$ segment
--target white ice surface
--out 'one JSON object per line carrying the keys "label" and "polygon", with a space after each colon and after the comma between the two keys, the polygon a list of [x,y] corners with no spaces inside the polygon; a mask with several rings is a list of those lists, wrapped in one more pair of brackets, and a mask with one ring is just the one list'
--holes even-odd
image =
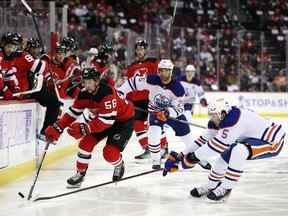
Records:
{"label": "white ice surface", "polygon": [[[288,216],[288,154],[287,145],[285,145],[280,155],[276,158],[254,161],[247,161],[245,172],[226,203],[216,204],[209,203],[205,198],[197,199],[189,196],[190,189],[196,186],[207,182],[207,172],[198,167],[188,171],[183,171],[171,174],[163,178],[160,172],[139,177],[78,193],[64,197],[45,201],[31,202],[21,198],[16,194],[20,191],[27,196],[33,177],[25,178],[0,189],[0,216],[93,216],[130,216],[189,215],[202,216],[207,215],[220,216],[238,216],[242,215],[263,216]],[[67,192],[66,185],[66,179],[74,173],[75,156],[68,157],[51,167],[42,170],[33,195],[34,200],[37,196],[49,196]],[[113,168],[103,160],[102,155],[103,144],[99,144],[94,151],[93,158],[90,164],[89,171],[82,187],[90,186],[111,180]],[[134,136],[124,152],[126,167],[125,177],[150,170],[151,166],[150,162],[135,164],[134,155],[142,152]],[[169,141],[170,149],[181,150],[184,146],[169,132]],[[201,134],[201,129],[193,128],[194,136]],[[287,121],[281,121],[287,130]],[[203,119],[200,123],[204,124]]]}

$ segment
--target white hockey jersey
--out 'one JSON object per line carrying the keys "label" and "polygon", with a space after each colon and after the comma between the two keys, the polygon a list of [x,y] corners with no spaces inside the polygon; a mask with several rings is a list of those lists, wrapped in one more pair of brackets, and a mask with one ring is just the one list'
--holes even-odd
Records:
{"label": "white hockey jersey", "polygon": [[184,88],[185,92],[185,96],[184,103],[191,104],[195,103],[199,99],[200,101],[203,97],[204,99],[204,91],[202,87],[198,85],[191,83],[186,82],[184,81],[180,81],[181,84]]}
{"label": "white hockey jersey", "polygon": [[157,75],[145,75],[141,76],[137,75],[125,81],[118,89],[119,92],[125,95],[131,91],[140,90],[149,90],[149,111],[160,111],[165,109],[169,107],[172,107],[178,116],[182,114],[184,110],[183,103],[182,101],[185,94],[184,89],[180,82],[176,80],[172,80],[169,84],[166,85],[162,83],[160,77]]}
{"label": "white hockey jersey", "polygon": [[[199,137],[192,143],[201,146],[206,143],[210,148],[219,153],[223,152],[230,147],[230,145],[237,141],[241,142],[248,138],[252,138],[267,142],[272,144],[279,141],[285,134],[285,132],[281,124],[275,123],[265,118],[250,110],[246,109],[240,109],[236,107],[232,107],[232,109],[220,123],[219,127],[216,127],[214,123],[210,121],[208,123],[208,129]],[[184,155],[189,152],[189,148],[184,151]]]}

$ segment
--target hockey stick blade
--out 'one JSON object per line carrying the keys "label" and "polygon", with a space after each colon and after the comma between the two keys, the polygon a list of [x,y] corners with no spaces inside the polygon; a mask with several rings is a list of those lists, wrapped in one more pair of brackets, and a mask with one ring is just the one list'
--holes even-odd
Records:
{"label": "hockey stick blade", "polygon": [[30,200],[32,197],[33,192],[37,181],[39,176],[40,172],[42,166],[47,152],[50,144],[50,142],[47,142],[45,146],[45,148],[42,154],[41,160],[39,165],[36,171],[36,172],[32,185],[31,185],[27,199],[28,200]]}
{"label": "hockey stick blade", "polygon": [[60,194],[53,196],[39,197],[32,201],[34,202],[43,200],[47,200],[61,197],[69,195],[80,192],[96,188],[107,185],[112,184],[118,182],[116,183],[123,181],[137,177],[150,174],[155,172],[162,171],[163,169],[162,167],[161,169],[153,170],[148,171],[133,175],[126,177],[123,178],[117,181],[111,181],[95,185],[83,188],[69,192]]}

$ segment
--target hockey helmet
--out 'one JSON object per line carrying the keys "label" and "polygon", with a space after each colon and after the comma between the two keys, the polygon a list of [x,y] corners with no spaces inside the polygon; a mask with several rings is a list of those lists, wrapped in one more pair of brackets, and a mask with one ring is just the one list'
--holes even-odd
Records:
{"label": "hockey helmet", "polygon": [[115,52],[114,51],[113,46],[111,42],[110,41],[106,41],[100,48],[100,52],[102,49],[102,52],[109,53]]}
{"label": "hockey helmet", "polygon": [[96,69],[91,67],[92,68],[84,68],[82,74],[82,78],[85,79],[93,79],[97,80],[100,79],[101,75],[101,73],[97,70]]}
{"label": "hockey helmet", "polygon": [[222,121],[226,114],[228,114],[231,109],[231,107],[229,103],[223,98],[219,98],[221,99],[216,99],[216,100],[208,104],[208,115],[211,116],[215,115],[216,114],[219,118]]}
{"label": "hockey helmet", "polygon": [[173,70],[174,66],[173,62],[169,59],[162,59],[158,64],[158,69],[166,69]]}
{"label": "hockey helmet", "polygon": [[77,43],[75,39],[71,37],[67,37],[69,36],[65,37],[64,37],[61,42],[60,44],[66,47],[68,49],[66,50],[70,50],[73,51],[77,49]]}
{"label": "hockey helmet", "polygon": [[142,48],[147,49],[148,45],[147,41],[143,39],[138,39],[135,44],[135,49],[138,47],[144,47]]}
{"label": "hockey helmet", "polygon": [[21,35],[22,34],[10,32],[7,32],[3,34],[1,39],[1,43],[3,46],[7,44],[11,44],[20,45],[22,43],[23,39]]}
{"label": "hockey helmet", "polygon": [[26,48],[40,48],[40,40],[38,39],[33,38],[29,38],[27,41]]}
{"label": "hockey helmet", "polygon": [[195,65],[189,64],[188,64],[185,69],[186,72],[189,71],[195,72],[196,70],[197,69],[193,66]]}
{"label": "hockey helmet", "polygon": [[98,49],[94,47],[92,47],[88,50],[87,54],[90,55],[94,56],[98,54]]}
{"label": "hockey helmet", "polygon": [[56,48],[56,53],[64,53],[64,55],[67,51],[67,47],[60,43],[57,43]]}

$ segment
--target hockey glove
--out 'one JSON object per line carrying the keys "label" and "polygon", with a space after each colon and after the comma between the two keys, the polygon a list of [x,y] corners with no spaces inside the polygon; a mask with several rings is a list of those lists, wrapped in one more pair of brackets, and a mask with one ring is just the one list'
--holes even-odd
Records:
{"label": "hockey glove", "polygon": [[13,94],[7,86],[5,86],[3,90],[3,94],[4,100],[13,100],[14,98]]}
{"label": "hockey glove", "polygon": [[91,132],[90,131],[89,127],[84,123],[80,123],[76,122],[71,125],[70,126],[67,130],[68,134],[75,138],[75,139],[79,139],[84,136],[89,135],[90,135]]}
{"label": "hockey glove", "polygon": [[163,176],[166,176],[168,172],[174,172],[178,171],[178,165],[180,161],[181,155],[179,155],[183,153],[178,154],[177,152],[173,151],[171,151],[168,156],[166,161],[165,161],[163,173]]}
{"label": "hockey glove", "polygon": [[45,130],[45,134],[48,141],[49,142],[57,141],[62,133],[63,131],[63,129],[56,123],[52,124],[54,125],[48,126]]}
{"label": "hockey glove", "polygon": [[158,111],[160,112],[155,112],[155,115],[158,120],[162,122],[166,122],[167,120],[167,113],[164,112],[166,111]]}

